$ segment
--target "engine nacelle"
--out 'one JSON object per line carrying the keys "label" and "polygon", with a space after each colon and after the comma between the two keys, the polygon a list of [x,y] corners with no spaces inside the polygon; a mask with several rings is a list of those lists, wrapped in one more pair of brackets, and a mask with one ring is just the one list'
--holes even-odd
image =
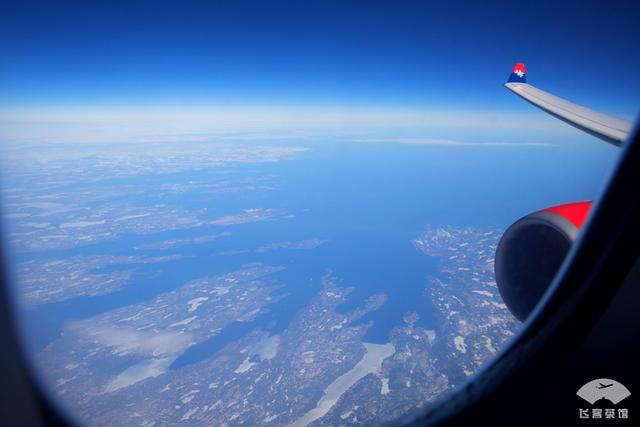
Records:
{"label": "engine nacelle", "polygon": [[591,202],[576,202],[553,207],[532,213],[518,220],[505,231],[497,247],[495,258],[495,278],[500,293],[506,305],[516,318],[522,321],[526,318],[551,283],[577,235],[584,223],[591,207]]}

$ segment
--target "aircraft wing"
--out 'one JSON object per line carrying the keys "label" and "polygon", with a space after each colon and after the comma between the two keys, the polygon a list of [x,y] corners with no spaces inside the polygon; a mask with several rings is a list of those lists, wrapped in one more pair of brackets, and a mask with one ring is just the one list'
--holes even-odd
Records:
{"label": "aircraft wing", "polygon": [[530,103],[557,118],[579,129],[614,145],[619,146],[626,140],[632,129],[632,123],[624,120],[599,113],[546,92],[526,83],[525,65],[519,62],[515,67],[505,86],[510,90]]}

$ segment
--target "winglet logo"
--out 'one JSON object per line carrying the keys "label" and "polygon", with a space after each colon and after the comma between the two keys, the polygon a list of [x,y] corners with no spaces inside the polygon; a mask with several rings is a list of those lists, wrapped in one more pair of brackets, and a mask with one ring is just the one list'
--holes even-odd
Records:
{"label": "winglet logo", "polygon": [[524,63],[517,63],[514,68],[507,82],[510,83],[526,83],[526,74],[525,67]]}
{"label": "winglet logo", "polygon": [[[614,405],[616,405],[631,395],[631,392],[622,384],[614,380],[603,378],[599,378],[591,381],[585,384],[577,391],[577,395],[592,405],[599,401],[607,401]],[[603,418],[603,408],[595,408],[587,409],[579,409],[579,417],[582,419],[610,418],[629,419],[629,412],[627,408],[605,408]]]}

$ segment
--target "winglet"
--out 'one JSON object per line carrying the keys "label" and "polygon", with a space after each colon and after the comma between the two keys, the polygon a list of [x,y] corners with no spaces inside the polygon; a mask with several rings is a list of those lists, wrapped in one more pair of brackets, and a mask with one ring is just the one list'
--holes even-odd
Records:
{"label": "winglet", "polygon": [[517,63],[514,68],[507,82],[508,83],[526,83],[526,79],[525,64],[523,63]]}

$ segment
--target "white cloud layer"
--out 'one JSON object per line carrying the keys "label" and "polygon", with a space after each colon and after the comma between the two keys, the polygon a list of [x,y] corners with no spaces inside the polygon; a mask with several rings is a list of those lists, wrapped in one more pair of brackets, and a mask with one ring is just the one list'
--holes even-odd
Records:
{"label": "white cloud layer", "polygon": [[[0,139],[4,142],[131,142],[154,141],[202,141],[221,137],[248,140],[279,139],[387,134],[394,134],[399,131],[416,133],[461,131],[466,132],[511,132],[561,134],[568,132],[568,127],[538,112],[524,113],[496,111],[360,108],[273,106],[230,107],[210,106],[203,107],[41,108],[0,110]],[[395,142],[414,143],[427,143],[406,140]],[[440,144],[452,144],[443,140]]]}

